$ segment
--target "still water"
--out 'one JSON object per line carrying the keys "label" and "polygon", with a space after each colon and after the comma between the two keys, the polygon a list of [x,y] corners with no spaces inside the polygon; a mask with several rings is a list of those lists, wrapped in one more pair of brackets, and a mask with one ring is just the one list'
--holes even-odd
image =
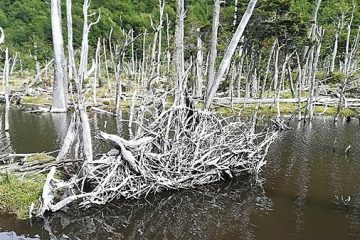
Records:
{"label": "still water", "polygon": [[[0,214],[0,239],[177,239],[329,239],[360,239],[360,126],[358,121],[333,123],[332,118],[317,118],[311,123],[291,122],[292,130],[283,132],[271,148],[267,158],[268,162],[261,175],[262,183],[257,183],[248,179],[240,179],[202,187],[195,190],[185,190],[174,192],[166,192],[153,196],[149,196],[146,200],[130,201],[123,200],[101,208],[86,210],[70,210],[66,213],[58,213],[43,221],[20,221],[9,215]],[[51,151],[58,149],[64,137],[71,116],[46,114],[36,115],[12,109],[10,116],[11,129],[10,138],[0,138],[3,141],[8,141],[12,151],[20,153]],[[90,115],[94,133],[99,130],[126,135],[126,128],[114,118],[104,115]],[[100,152],[106,147],[95,139],[95,152]],[[347,207],[341,201],[341,197],[347,199],[349,195],[351,199]],[[350,145],[350,150],[345,154],[345,149]]]}

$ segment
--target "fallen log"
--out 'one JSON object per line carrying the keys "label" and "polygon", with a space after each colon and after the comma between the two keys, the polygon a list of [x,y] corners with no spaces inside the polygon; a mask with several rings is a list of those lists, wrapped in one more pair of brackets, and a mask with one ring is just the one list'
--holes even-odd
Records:
{"label": "fallen log", "polygon": [[91,107],[92,110],[99,113],[108,114],[113,116],[117,116],[117,114],[103,109],[96,107]]}

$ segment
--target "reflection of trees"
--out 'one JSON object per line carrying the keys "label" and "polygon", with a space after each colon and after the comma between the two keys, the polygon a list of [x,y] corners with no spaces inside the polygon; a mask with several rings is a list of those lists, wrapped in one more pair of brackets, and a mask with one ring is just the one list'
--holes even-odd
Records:
{"label": "reflection of trees", "polygon": [[[302,159],[298,168],[298,173],[299,171],[298,177],[296,181],[297,191],[297,196],[295,202],[296,226],[296,230],[297,234],[301,233],[304,221],[304,206],[308,197],[309,187],[311,183],[311,177],[310,173],[311,167],[310,165],[311,153],[312,150],[310,146],[305,146],[312,142],[312,122],[309,122],[307,126],[306,124],[303,129],[303,141],[298,140],[296,141],[300,146],[296,146],[297,150],[301,149],[301,153],[298,157]],[[297,136],[301,135],[298,130]],[[305,145],[300,145],[302,141]]]}
{"label": "reflection of trees", "polygon": [[102,209],[94,209],[86,211],[72,211],[68,214],[62,213],[55,214],[47,219],[46,228],[52,235],[61,237],[63,232],[72,239],[107,239],[107,237],[129,239],[217,239],[221,238],[236,239],[254,239],[250,218],[255,209],[269,209],[272,201],[266,197],[263,188],[246,180],[235,180],[232,182],[222,183],[218,185],[213,185],[190,191],[185,190],[172,193],[165,193],[154,196],[149,196],[147,200],[129,201],[122,201]]}
{"label": "reflection of trees", "polygon": [[0,231],[0,239],[5,240],[13,240],[17,239],[26,240],[36,240],[40,238],[32,238],[21,236],[17,236],[17,234],[13,232],[3,232],[1,233]]}
{"label": "reflection of trees", "polygon": [[[51,114],[50,117],[53,123],[53,127],[57,136],[58,142],[59,140],[59,144],[61,147],[62,142],[65,137],[69,123],[69,116],[66,114]],[[45,131],[49,130],[47,129],[43,130]]]}
{"label": "reflection of trees", "polygon": [[13,150],[11,144],[10,138],[10,134],[7,132],[1,132],[0,130],[0,164],[9,163],[13,160],[9,156],[9,154],[13,153]]}

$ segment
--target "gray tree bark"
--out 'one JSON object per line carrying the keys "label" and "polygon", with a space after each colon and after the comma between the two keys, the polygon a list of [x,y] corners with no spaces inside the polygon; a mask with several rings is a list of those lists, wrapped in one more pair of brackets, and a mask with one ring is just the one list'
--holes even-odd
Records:
{"label": "gray tree bark", "polygon": [[201,97],[202,96],[203,82],[203,49],[202,51],[203,46],[201,37],[200,28],[197,28],[197,49],[196,68],[196,74],[197,78],[196,83],[196,95],[197,97]]}
{"label": "gray tree bark", "polygon": [[3,75],[4,88],[5,98],[5,120],[4,129],[5,131],[9,131],[10,127],[9,122],[9,113],[10,105],[9,92],[9,88],[8,83],[9,85],[10,63],[8,51],[8,48],[6,48],[5,51],[5,61]]}
{"label": "gray tree bark", "polygon": [[51,112],[66,112],[68,107],[68,83],[67,74],[66,61],[64,52],[61,19],[61,0],[51,0],[51,15],[52,33],[54,56],[54,72],[53,95],[53,102]]}
{"label": "gray tree bark", "polygon": [[209,92],[207,94],[205,102],[205,109],[209,109],[214,97],[217,90],[222,79],[224,74],[229,66],[233,55],[241,38],[250,18],[252,15],[254,9],[257,2],[257,0],[250,0],[245,13],[244,14],[232,39],[229,45],[228,46],[223,59],[221,63],[217,74],[216,75],[214,82],[211,87]]}
{"label": "gray tree bark", "polygon": [[212,85],[213,85],[215,77],[215,67],[217,55],[217,51],[218,31],[219,24],[220,8],[221,0],[214,0],[213,14],[212,21],[212,27],[211,40],[210,47],[208,64],[207,75],[207,89],[206,93],[208,94],[210,91]]}
{"label": "gray tree bark", "polygon": [[175,55],[175,59],[176,81],[176,87],[175,100],[175,104],[179,105],[183,105],[184,103],[184,84],[185,78],[184,55],[184,25],[185,11],[184,0],[177,0],[177,20],[175,36],[175,44],[176,48]]}

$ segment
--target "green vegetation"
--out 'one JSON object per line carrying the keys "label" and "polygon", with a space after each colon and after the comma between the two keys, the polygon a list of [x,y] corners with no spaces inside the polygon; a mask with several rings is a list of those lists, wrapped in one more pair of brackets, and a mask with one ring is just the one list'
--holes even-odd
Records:
{"label": "green vegetation", "polygon": [[[34,69],[36,55],[41,64],[52,58],[50,12],[50,6],[49,1],[37,0],[18,1],[10,0],[1,0],[0,5],[0,25],[4,28],[6,35],[6,45],[10,50],[10,55],[19,51],[24,69]],[[295,48],[307,41],[307,32],[311,24],[310,19],[316,1],[300,0],[278,0],[274,1],[258,0],[258,6],[253,15],[245,34],[247,36],[251,36],[246,44],[254,45],[261,52],[266,53],[273,42],[274,36],[278,38],[281,44],[291,45]],[[158,0],[144,0],[140,1],[130,0],[92,0],[91,5],[91,12],[101,11],[101,21],[93,27],[92,32],[89,37],[90,55],[94,54],[94,48],[98,37],[108,37],[113,28],[112,41],[121,43],[125,37],[121,29],[129,30],[133,29],[136,35],[143,33],[146,28],[148,33],[153,33],[150,17],[153,19],[154,25],[158,25],[159,17]],[[196,37],[194,33],[196,29],[200,27],[205,44],[209,43],[213,1],[205,0],[186,0],[186,16],[185,33],[187,45],[186,52],[187,57],[194,53],[196,45]],[[319,23],[325,28],[324,51],[328,51],[332,45],[335,28],[334,21],[341,13],[350,11],[352,0],[330,0],[323,1],[319,15]],[[218,48],[221,55],[234,30],[233,22],[234,6],[234,0],[229,0],[221,7],[220,22],[230,24],[221,24],[219,31],[219,44]],[[73,1],[74,31],[74,47],[78,49],[81,43],[82,25],[82,1]],[[176,20],[175,1],[166,1],[165,13],[171,22],[170,30],[173,35]],[[244,0],[238,0],[238,22],[240,20],[248,1]],[[340,35],[339,42],[340,52],[345,47],[346,33],[344,32]],[[360,12],[356,10],[353,25],[355,32],[360,20]],[[141,48],[142,40],[135,41],[135,49],[138,49],[137,56],[141,57]],[[62,1],[63,6],[62,10],[63,18],[66,19],[65,10],[65,1]],[[147,40],[150,46],[152,42],[153,34],[149,34]],[[63,20],[64,32],[66,42],[66,21]],[[163,41],[164,49],[167,41]],[[172,50],[175,46],[170,46]]]}
{"label": "green vegetation", "polygon": [[[233,110],[229,107],[216,107],[215,110],[221,114],[229,116],[234,115],[238,115],[243,117],[247,117],[252,116],[256,108],[257,104],[247,104],[245,105],[234,105]],[[327,106],[329,107],[321,106],[316,106],[314,110],[314,114],[317,115],[330,116],[334,116],[337,111],[337,107],[333,106]],[[262,104],[258,106],[258,115],[273,116],[277,114],[276,107],[270,104]],[[297,104],[289,103],[280,103],[280,111],[282,115],[292,115],[298,111],[298,107]],[[359,117],[359,112],[352,109],[342,109],[340,112],[340,116],[345,117]],[[301,111],[304,115],[306,108],[304,104],[303,103]]]}
{"label": "green vegetation", "polygon": [[27,175],[23,178],[11,175],[0,175],[0,210],[15,214],[16,214],[18,218],[27,218],[29,209],[31,203],[36,203],[41,195],[43,184],[45,180],[46,176],[44,175]]}
{"label": "green vegetation", "polygon": [[37,105],[42,106],[47,105],[51,105],[51,103],[52,99],[45,95],[43,96],[39,95],[41,96],[33,96],[35,97],[29,96],[24,96],[21,103],[25,105]]}
{"label": "green vegetation", "polygon": [[29,156],[25,157],[24,161],[26,162],[37,161],[49,161],[54,159],[55,158],[45,153],[39,153]]}

